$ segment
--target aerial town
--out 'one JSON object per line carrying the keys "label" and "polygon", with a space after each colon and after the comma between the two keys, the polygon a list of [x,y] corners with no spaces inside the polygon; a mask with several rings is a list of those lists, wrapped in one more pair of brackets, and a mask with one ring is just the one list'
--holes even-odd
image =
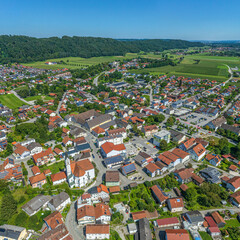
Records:
{"label": "aerial town", "polygon": [[[87,76],[78,76],[67,68],[51,69],[36,68],[19,64],[0,64],[0,155],[1,159],[0,172],[0,217],[0,239],[10,239],[69,240],[73,239],[160,240],[205,240],[239,239],[240,201],[240,94],[236,69],[226,66],[230,77],[225,81],[221,81],[165,74],[136,73],[140,70],[147,71],[149,65],[157,64],[148,58],[135,58],[124,61],[113,61],[101,66],[101,70]],[[46,62],[45,65],[57,65],[57,62]],[[87,67],[81,71],[88,71]]]}

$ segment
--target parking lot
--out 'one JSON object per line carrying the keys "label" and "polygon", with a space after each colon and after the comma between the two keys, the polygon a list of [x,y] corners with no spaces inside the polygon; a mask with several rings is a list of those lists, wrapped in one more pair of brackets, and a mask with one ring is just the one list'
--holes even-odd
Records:
{"label": "parking lot", "polygon": [[191,113],[181,118],[181,120],[185,121],[189,121],[187,122],[192,123],[202,127],[202,126],[206,125],[209,121],[213,120],[213,117],[210,117],[203,114],[195,113]]}

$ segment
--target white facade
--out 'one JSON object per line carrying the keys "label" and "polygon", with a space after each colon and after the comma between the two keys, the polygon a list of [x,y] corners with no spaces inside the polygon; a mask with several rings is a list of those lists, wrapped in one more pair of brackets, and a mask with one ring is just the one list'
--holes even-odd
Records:
{"label": "white facade", "polygon": [[62,183],[65,182],[66,182],[66,178],[62,178],[62,179],[55,181],[51,182],[54,184],[52,185],[57,185]]}
{"label": "white facade", "polygon": [[42,147],[38,146],[39,147],[36,147],[30,151],[30,155],[38,154],[38,153],[42,152],[43,148],[42,150]]}
{"label": "white facade", "polygon": [[101,234],[95,233],[93,234],[86,234],[86,239],[109,239],[110,238],[110,234]]}
{"label": "white facade", "polygon": [[161,141],[164,140],[168,143],[170,142],[170,136],[171,136],[170,132],[166,130],[163,130],[159,132],[154,134],[153,139],[153,144],[159,147]]}
{"label": "white facade", "polygon": [[205,151],[200,155],[198,156],[194,150],[192,149],[191,149],[187,152],[189,152],[193,160],[198,161],[200,161],[203,157],[204,159],[204,157],[206,153],[206,151]]}
{"label": "white facade", "polygon": [[93,168],[89,170],[83,171],[85,172],[84,175],[80,176],[75,176],[72,172],[70,162],[71,161],[67,158],[65,162],[67,171],[67,177],[69,185],[71,188],[76,187],[80,188],[83,187],[92,180],[95,176],[95,169]]}
{"label": "white facade", "polygon": [[124,137],[123,136],[122,134],[118,135],[116,137],[114,136],[108,137],[110,138],[106,137],[105,137],[98,139],[97,140],[98,147],[102,147],[100,146],[107,142],[110,142],[114,144],[115,145],[122,144],[123,142]]}

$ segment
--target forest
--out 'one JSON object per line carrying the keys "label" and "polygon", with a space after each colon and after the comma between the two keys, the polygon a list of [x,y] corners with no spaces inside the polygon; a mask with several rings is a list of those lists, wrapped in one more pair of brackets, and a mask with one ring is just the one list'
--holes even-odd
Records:
{"label": "forest", "polygon": [[146,52],[155,51],[161,51],[169,49],[176,49],[174,48],[182,49],[190,47],[200,47],[204,45],[199,42],[192,42],[181,40],[164,40],[160,39],[138,40],[133,40],[125,41],[108,38],[86,37],[78,37],[74,36],[72,37],[64,36],[60,38],[56,37],[44,38],[37,38],[24,36],[0,35],[0,63],[9,63],[11,62],[24,63],[36,61],[41,61],[53,58],[74,57],[81,57],[86,58],[102,56],[113,56],[124,55],[127,53],[137,53],[142,51]]}

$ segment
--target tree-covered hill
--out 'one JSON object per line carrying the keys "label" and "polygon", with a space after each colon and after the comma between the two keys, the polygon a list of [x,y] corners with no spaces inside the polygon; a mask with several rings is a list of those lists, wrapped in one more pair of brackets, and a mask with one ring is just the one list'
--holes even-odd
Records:
{"label": "tree-covered hill", "polygon": [[52,58],[73,57],[83,57],[85,58],[102,56],[119,55],[123,55],[128,52],[136,53],[142,51],[148,52],[149,51],[160,51],[168,49],[178,48],[199,47],[204,45],[198,42],[191,42],[180,40],[162,40],[158,39],[148,40],[134,40],[124,41],[107,38],[85,37],[71,37],[65,36],[61,38],[56,37],[44,38],[37,38],[25,36],[16,36],[2,35],[0,38],[0,63],[17,62],[27,62],[44,60]]}

